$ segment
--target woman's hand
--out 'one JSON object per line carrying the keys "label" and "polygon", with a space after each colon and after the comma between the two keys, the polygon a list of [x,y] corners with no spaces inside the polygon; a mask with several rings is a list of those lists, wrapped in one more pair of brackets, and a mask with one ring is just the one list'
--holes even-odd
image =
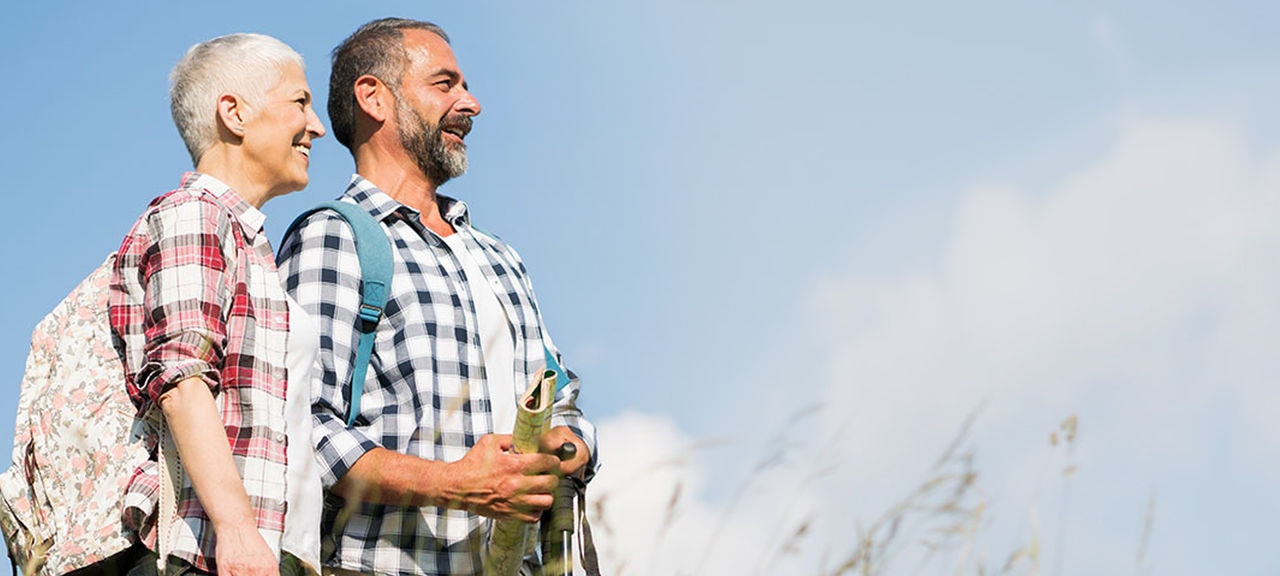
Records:
{"label": "woman's hand", "polygon": [[257,529],[256,517],[235,464],[221,418],[208,385],[199,376],[182,380],[160,397],[159,402],[173,437],[184,467],[199,500],[212,524],[215,535],[215,561],[218,574],[237,576],[279,576],[279,562]]}
{"label": "woman's hand", "polygon": [[215,549],[215,558],[217,573],[221,575],[236,576],[279,576],[279,562],[255,526],[251,524],[247,526],[238,526],[231,529],[215,530],[217,537]]}

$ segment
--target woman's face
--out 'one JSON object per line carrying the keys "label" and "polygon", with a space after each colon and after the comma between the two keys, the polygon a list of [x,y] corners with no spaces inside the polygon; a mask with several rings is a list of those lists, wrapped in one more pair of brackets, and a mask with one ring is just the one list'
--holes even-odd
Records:
{"label": "woman's face", "polygon": [[279,82],[265,94],[261,102],[252,107],[244,126],[243,151],[248,161],[246,168],[250,173],[246,174],[266,191],[266,199],[305,188],[308,182],[309,157],[312,140],[322,137],[326,132],[312,107],[311,94],[302,67],[290,62],[281,71]]}

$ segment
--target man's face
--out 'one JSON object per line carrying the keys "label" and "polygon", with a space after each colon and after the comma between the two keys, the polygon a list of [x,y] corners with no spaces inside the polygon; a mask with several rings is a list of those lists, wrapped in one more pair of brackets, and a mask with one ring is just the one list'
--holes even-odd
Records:
{"label": "man's face", "polygon": [[472,126],[472,117],[480,113],[480,105],[470,93],[451,49],[439,36],[425,30],[405,30],[403,39],[410,57],[397,94],[396,114],[397,130],[402,146],[411,154],[426,177],[437,186],[466,172],[467,166],[465,138]]}

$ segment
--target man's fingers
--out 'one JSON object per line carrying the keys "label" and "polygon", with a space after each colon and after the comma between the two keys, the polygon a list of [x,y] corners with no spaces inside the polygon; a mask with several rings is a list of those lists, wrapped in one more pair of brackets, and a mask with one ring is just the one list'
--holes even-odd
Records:
{"label": "man's fingers", "polygon": [[589,456],[585,450],[581,450],[571,459],[560,463],[560,468],[563,475],[568,476],[576,474],[585,467],[589,462]]}
{"label": "man's fingers", "polygon": [[557,485],[559,478],[556,474],[559,463],[553,459],[540,457],[535,459],[530,459],[520,470],[519,482],[514,486],[516,495],[551,494]]}
{"label": "man's fingers", "polygon": [[553,474],[559,468],[560,464],[559,460],[553,456],[546,454],[513,454],[509,456],[516,460],[521,473],[527,476],[532,476],[548,474]]}
{"label": "man's fingers", "polygon": [[524,504],[525,509],[539,514],[552,506],[554,502],[553,494],[538,493],[536,494],[531,494],[525,497]]}
{"label": "man's fingers", "polygon": [[511,435],[486,435],[479,440],[471,452],[460,462],[479,482],[479,488],[470,499],[467,509],[488,517],[502,519],[516,519],[527,522],[536,522],[543,512],[551,507],[554,501],[553,493],[559,483],[562,463],[555,455],[541,453],[523,454],[501,449],[511,444]]}
{"label": "man's fingers", "polygon": [[529,478],[532,482],[533,488],[532,493],[550,496],[555,490],[559,481],[559,477],[551,474],[544,474]]}
{"label": "man's fingers", "polygon": [[539,440],[541,451],[548,454],[556,454],[560,452],[561,446],[565,443],[571,443],[575,448],[572,455],[568,459],[559,462],[559,474],[567,476],[574,474],[586,466],[590,458],[589,451],[584,441],[572,432],[570,428],[563,426],[557,426],[541,436]]}
{"label": "man's fingers", "polygon": [[512,435],[508,434],[489,434],[481,437],[476,446],[490,443],[494,444],[493,449],[504,452],[511,452],[514,446],[514,439]]}
{"label": "man's fingers", "polygon": [[550,454],[555,453],[564,442],[572,442],[580,451],[585,449],[585,444],[568,427],[562,426],[556,426],[539,437],[540,451]]}
{"label": "man's fingers", "polygon": [[505,504],[494,508],[492,514],[484,514],[497,518],[516,519],[527,522],[535,522],[541,517],[542,513],[554,504],[554,496],[531,484],[527,491],[507,500]]}

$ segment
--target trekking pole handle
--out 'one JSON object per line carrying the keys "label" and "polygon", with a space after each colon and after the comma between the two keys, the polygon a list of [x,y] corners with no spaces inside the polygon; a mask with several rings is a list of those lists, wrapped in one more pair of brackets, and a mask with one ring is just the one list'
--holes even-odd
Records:
{"label": "trekking pole handle", "polygon": [[[573,478],[566,477],[561,479],[555,491],[553,507],[544,515],[544,521],[548,523],[545,528],[547,537],[543,544],[544,576],[573,576],[572,536],[574,529],[574,500],[576,489]],[[565,442],[554,452],[562,462],[570,460],[576,456],[577,446],[570,442]]]}

